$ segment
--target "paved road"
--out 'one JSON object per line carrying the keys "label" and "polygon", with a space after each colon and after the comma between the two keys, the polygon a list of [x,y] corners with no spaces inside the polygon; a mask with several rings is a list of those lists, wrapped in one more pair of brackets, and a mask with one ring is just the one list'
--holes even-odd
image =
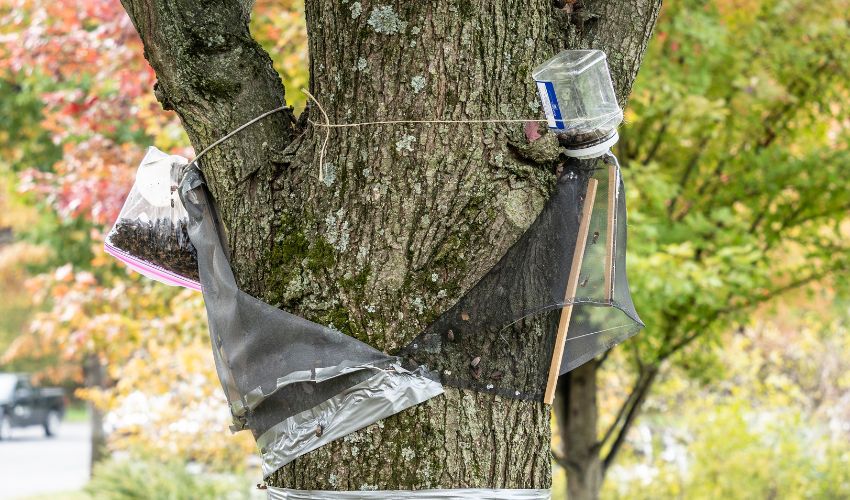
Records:
{"label": "paved road", "polygon": [[63,423],[56,438],[46,439],[40,427],[13,429],[11,441],[0,441],[0,499],[4,500],[44,494],[75,491],[83,487],[88,480],[90,453],[90,428],[88,423]]}

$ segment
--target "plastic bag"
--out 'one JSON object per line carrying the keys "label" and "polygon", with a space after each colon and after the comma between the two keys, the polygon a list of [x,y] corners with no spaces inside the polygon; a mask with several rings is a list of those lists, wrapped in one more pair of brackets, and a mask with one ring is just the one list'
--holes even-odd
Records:
{"label": "plastic bag", "polygon": [[189,238],[187,230],[188,216],[177,190],[183,169],[188,163],[188,159],[175,155],[169,155],[150,146],[138,169],[134,184],[116,221],[105,240],[105,251],[144,276],[166,284],[200,290],[196,251]]}

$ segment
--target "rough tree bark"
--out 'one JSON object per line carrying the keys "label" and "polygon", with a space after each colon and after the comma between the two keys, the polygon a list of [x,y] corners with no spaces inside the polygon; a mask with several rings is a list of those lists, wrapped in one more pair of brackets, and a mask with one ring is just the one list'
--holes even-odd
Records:
{"label": "rough tree bark", "polygon": [[[322,116],[311,106],[298,121],[291,111],[269,117],[207,154],[201,166],[220,209],[237,281],[246,292],[317,322],[328,324],[390,353],[401,348],[459,298],[493,265],[536,217],[554,184],[558,152],[529,154],[521,125],[388,125],[331,130],[322,183],[317,179],[319,150],[326,130],[308,125]],[[619,97],[625,101],[656,17],[661,0],[586,1],[575,4],[571,15],[548,0],[476,0],[358,2],[347,0],[307,0],[305,6],[309,37],[311,90],[336,124],[393,119],[464,119],[538,116],[539,105],[529,71],[563,48],[595,47],[607,51]],[[543,488],[550,487],[549,408],[542,404],[508,400],[475,392],[448,389],[446,394],[308,454],[272,475],[269,484],[304,489]],[[234,0],[121,0],[145,44],[145,55],[158,75],[155,92],[163,107],[177,111],[197,151],[251,118],[284,103],[284,89],[268,55],[250,38],[247,2]]]}

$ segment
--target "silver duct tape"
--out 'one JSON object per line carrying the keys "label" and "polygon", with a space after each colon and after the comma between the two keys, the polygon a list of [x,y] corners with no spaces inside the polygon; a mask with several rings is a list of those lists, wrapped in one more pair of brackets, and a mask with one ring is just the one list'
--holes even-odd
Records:
{"label": "silver duct tape", "polygon": [[356,365],[346,361],[336,366],[316,368],[310,371],[296,371],[277,379],[275,387],[269,391],[265,391],[260,387],[251,390],[244,397],[244,401],[235,402],[232,406],[235,412],[237,403],[243,408],[243,413],[235,413],[240,415],[249,410],[254,410],[264,401],[279,390],[288,385],[303,382],[313,382],[320,383],[337,377],[364,370],[379,370],[386,369],[391,365],[401,363],[400,359],[396,358],[385,361],[380,365]]}
{"label": "silver duct tape", "polygon": [[374,376],[340,393],[319,405],[288,418],[272,427],[257,439],[257,444],[260,449],[264,477],[293,460],[332,441],[443,393],[442,385],[426,375],[423,367],[413,373],[397,366],[390,370],[381,370]]}
{"label": "silver duct tape", "polygon": [[268,487],[268,500],[369,500],[382,499],[405,500],[551,500],[551,489],[481,489],[477,488],[465,489],[396,490],[352,491],[302,490]]}

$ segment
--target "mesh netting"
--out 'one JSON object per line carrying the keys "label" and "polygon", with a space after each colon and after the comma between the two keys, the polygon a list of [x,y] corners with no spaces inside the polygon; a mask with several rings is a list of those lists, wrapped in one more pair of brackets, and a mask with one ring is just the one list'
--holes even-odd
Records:
{"label": "mesh netting", "polygon": [[[558,181],[556,190],[534,223],[491,270],[457,303],[399,353],[413,365],[423,364],[440,372],[444,384],[490,392],[513,398],[542,400],[547,386],[553,353],[562,357],[555,375],[566,373],[634,334],[643,326],[634,309],[625,273],[626,221],[624,189],[615,156],[608,153],[594,160],[570,160]],[[565,338],[563,350],[555,348],[559,333]]]}
{"label": "mesh netting", "polygon": [[567,372],[635,333],[642,325],[634,310],[625,275],[625,196],[615,157],[609,154],[591,161],[571,160],[560,177],[556,189],[537,219],[496,265],[466,295],[396,356],[389,355],[342,333],[278,309],[239,290],[228,261],[213,204],[197,168],[189,168],[179,189],[188,217],[188,234],[195,249],[208,318],[216,368],[232,410],[235,429],[250,428],[260,446],[266,474],[308,451],[443,392],[436,380],[436,372],[445,384],[523,399],[548,401],[557,375]]}

